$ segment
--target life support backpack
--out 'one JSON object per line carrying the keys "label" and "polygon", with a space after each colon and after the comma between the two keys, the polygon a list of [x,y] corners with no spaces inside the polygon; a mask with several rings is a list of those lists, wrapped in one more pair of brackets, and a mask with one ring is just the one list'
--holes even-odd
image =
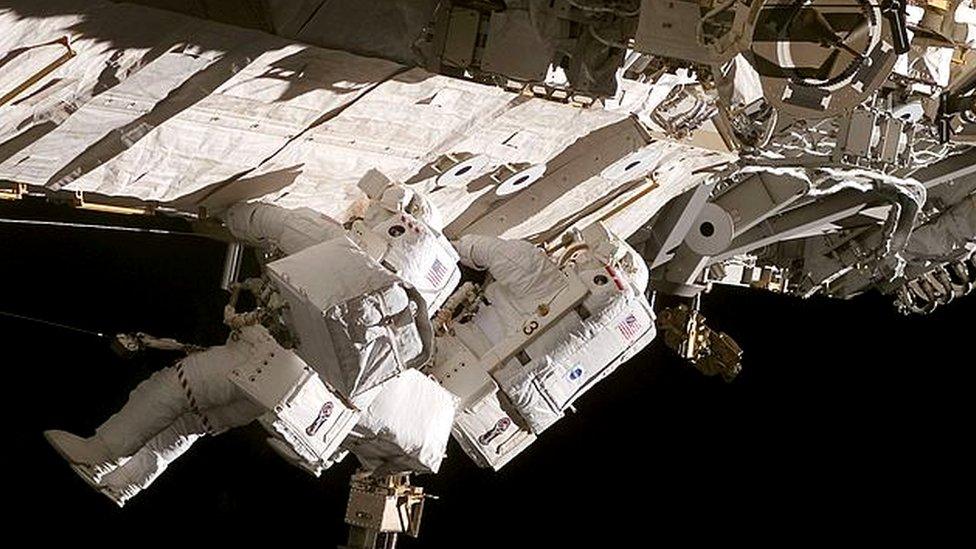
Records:
{"label": "life support backpack", "polygon": [[419,293],[373,259],[347,237],[343,236],[308,248],[267,265],[267,275],[288,305],[283,316],[296,337],[295,352],[331,386],[346,398],[354,398],[405,370],[421,366],[431,358],[433,351],[433,333],[424,299]]}

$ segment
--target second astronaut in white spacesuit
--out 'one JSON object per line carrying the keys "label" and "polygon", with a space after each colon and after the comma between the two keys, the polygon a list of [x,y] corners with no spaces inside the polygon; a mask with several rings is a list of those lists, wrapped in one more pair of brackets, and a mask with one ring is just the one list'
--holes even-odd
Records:
{"label": "second astronaut in white spacesuit", "polygon": [[644,295],[649,277],[642,256],[598,222],[582,230],[568,233],[557,258],[527,242],[466,234],[456,244],[461,263],[476,270],[486,270],[491,275],[480,288],[470,285],[461,289],[437,318],[441,324],[436,357],[427,371],[461,400],[452,433],[465,452],[479,465],[499,470],[565,414],[575,401],[649,343],[656,335],[652,308]]}

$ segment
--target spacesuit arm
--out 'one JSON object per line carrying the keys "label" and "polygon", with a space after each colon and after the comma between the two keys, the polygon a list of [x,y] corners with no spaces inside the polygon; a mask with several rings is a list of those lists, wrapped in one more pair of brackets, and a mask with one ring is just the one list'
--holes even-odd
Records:
{"label": "spacesuit arm", "polygon": [[496,256],[499,252],[499,248],[505,242],[498,238],[478,235],[465,235],[459,240],[454,242],[455,248],[458,252],[461,264],[467,267],[478,270],[490,270],[490,266],[491,258]]}
{"label": "spacesuit arm", "polygon": [[565,283],[560,271],[544,251],[524,240],[507,240],[496,237],[477,235],[466,235],[454,244],[463,265],[479,270],[487,270],[498,282],[506,287],[512,294],[529,299],[534,299],[551,295],[564,287]]}
{"label": "spacesuit arm", "polygon": [[235,204],[225,212],[224,217],[228,230],[238,239],[253,246],[280,251],[287,255],[295,253],[310,246],[345,235],[345,230],[338,222],[320,213],[308,208],[288,209],[265,203],[253,202]]}
{"label": "spacesuit arm", "polygon": [[493,236],[473,235],[466,235],[454,243],[463,265],[478,270],[487,270],[497,279],[502,280],[515,275],[525,275],[537,271],[557,271],[556,266],[543,250],[524,240],[508,240]]}

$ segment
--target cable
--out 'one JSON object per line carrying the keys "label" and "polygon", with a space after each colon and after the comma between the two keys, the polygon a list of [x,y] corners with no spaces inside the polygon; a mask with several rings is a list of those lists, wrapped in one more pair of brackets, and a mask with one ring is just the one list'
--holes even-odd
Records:
{"label": "cable", "polygon": [[209,237],[196,233],[172,231],[160,229],[142,228],[94,224],[67,222],[43,220],[14,219],[8,218],[0,218],[0,224],[25,225],[62,227],[129,232],[167,235]]}
{"label": "cable", "polygon": [[607,39],[599,35],[592,25],[588,27],[590,35],[599,42],[608,47],[622,49],[626,50],[631,47],[627,44]]}
{"label": "cable", "polygon": [[586,5],[577,0],[567,0],[568,3],[574,7],[581,10],[596,13],[608,13],[623,18],[628,18],[637,17],[640,13],[640,7],[632,11],[627,11],[601,6]]}
{"label": "cable", "polygon": [[3,311],[0,311],[0,316],[46,325],[88,335],[92,335],[101,338],[109,339],[107,338],[109,337],[102,333],[84,329],[55,322],[36,318],[17,314]]}

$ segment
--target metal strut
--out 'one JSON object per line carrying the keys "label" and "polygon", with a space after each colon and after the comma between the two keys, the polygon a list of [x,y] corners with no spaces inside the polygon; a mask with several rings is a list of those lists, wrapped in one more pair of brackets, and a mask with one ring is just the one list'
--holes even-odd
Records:
{"label": "metal strut", "polygon": [[367,472],[361,471],[354,474],[350,482],[350,493],[345,520],[349,528],[349,537],[346,545],[338,549],[395,549],[399,534],[405,534],[414,538],[418,536],[425,500],[431,496],[424,494],[422,488],[410,484],[409,474],[397,474],[381,476],[374,476]]}

